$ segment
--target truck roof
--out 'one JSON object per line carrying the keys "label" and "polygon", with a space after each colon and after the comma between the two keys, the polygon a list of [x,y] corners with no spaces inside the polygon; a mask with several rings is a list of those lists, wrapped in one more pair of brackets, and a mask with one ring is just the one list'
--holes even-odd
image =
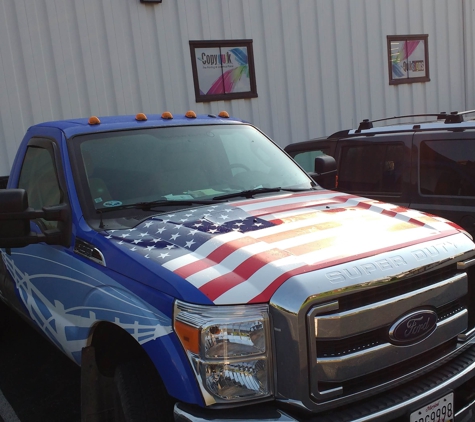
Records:
{"label": "truck roof", "polygon": [[173,115],[167,111],[161,114],[149,114],[139,113],[135,115],[105,116],[73,119],[53,121],[41,123],[30,127],[29,130],[40,127],[56,128],[62,130],[68,138],[75,135],[127,129],[133,129],[151,127],[161,127],[191,125],[218,124],[233,124],[246,123],[245,121],[229,117],[229,113],[222,111],[218,115],[210,114],[197,115],[194,111],[189,111],[185,114]]}

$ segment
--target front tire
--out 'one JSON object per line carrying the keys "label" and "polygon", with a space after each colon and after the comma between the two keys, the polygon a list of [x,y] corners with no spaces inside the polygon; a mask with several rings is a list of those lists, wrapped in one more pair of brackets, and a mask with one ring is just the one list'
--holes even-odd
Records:
{"label": "front tire", "polygon": [[117,407],[122,410],[124,422],[173,422],[173,408],[174,404],[167,392],[165,387],[158,376],[154,367],[148,360],[144,359],[121,362],[116,368],[114,376],[114,381],[116,388],[118,401]]}

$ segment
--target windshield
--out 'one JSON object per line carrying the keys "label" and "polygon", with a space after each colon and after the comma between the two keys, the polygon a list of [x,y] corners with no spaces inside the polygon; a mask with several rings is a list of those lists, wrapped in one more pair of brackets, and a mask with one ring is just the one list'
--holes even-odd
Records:
{"label": "windshield", "polygon": [[251,125],[218,125],[153,128],[86,135],[75,138],[73,143],[76,156],[73,161],[77,164],[76,183],[80,185],[86,207],[92,211],[144,202],[163,200],[175,201],[206,200],[237,192],[262,188],[309,189],[313,186],[310,178],[277,146]]}

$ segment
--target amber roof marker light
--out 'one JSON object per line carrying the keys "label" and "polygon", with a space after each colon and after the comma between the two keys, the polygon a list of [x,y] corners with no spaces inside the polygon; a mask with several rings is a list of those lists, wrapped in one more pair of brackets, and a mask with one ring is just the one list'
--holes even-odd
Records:
{"label": "amber roof marker light", "polygon": [[173,116],[171,112],[167,111],[166,111],[164,112],[163,112],[161,116],[163,120],[164,119],[173,119]]}
{"label": "amber roof marker light", "polygon": [[140,121],[144,121],[148,120],[147,116],[143,113],[139,113],[135,116],[135,120]]}
{"label": "amber roof marker light", "polygon": [[195,112],[191,110],[190,110],[186,112],[185,117],[190,118],[196,118],[197,116]]}
{"label": "amber roof marker light", "polygon": [[230,117],[228,112],[223,110],[224,111],[221,111],[218,115],[219,117],[224,118],[228,118]]}
{"label": "amber roof marker light", "polygon": [[91,116],[88,120],[88,124],[91,125],[97,125],[101,123],[99,118],[96,116]]}

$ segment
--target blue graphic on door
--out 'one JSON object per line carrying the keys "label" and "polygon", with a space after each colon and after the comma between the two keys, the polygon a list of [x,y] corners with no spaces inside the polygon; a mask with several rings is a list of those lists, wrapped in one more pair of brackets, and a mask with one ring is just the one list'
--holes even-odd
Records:
{"label": "blue graphic on door", "polygon": [[[2,258],[15,283],[19,296],[30,316],[49,338],[72,359],[80,365],[81,351],[86,345],[91,326],[100,321],[109,321],[121,327],[142,344],[168,334],[172,331],[170,318],[150,306],[115,281],[98,270],[92,269],[80,261],[70,256],[66,258],[67,264],[58,262],[58,256],[45,257],[44,251],[50,253],[51,248],[40,245],[28,246],[28,250],[33,249],[34,253],[13,252],[11,256],[1,251]],[[61,253],[53,251],[53,255]]]}

